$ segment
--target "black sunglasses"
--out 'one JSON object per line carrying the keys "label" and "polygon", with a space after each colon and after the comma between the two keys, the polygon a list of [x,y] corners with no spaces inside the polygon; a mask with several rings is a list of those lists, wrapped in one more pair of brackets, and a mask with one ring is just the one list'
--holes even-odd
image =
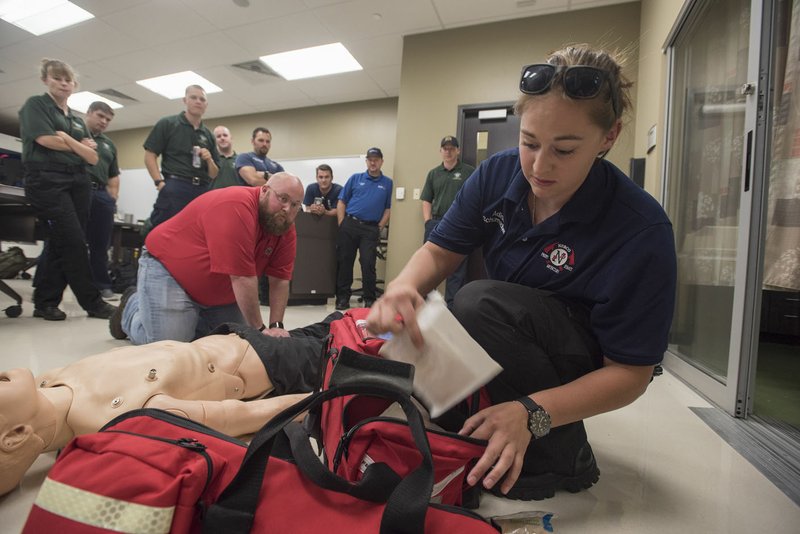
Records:
{"label": "black sunglasses", "polygon": [[[598,96],[604,82],[609,80],[609,73],[599,68],[579,65],[571,66],[544,64],[532,64],[523,67],[520,83],[520,89],[523,93],[533,95],[545,93],[549,91],[558,74],[563,73],[562,82],[566,95],[575,99],[590,99]],[[616,118],[618,114],[618,107],[613,90],[611,90],[611,103]]]}

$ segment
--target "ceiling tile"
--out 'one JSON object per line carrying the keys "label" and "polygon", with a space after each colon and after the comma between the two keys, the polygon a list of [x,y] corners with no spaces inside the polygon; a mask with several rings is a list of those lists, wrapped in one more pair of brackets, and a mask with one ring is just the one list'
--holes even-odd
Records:
{"label": "ceiling tile", "polygon": [[367,73],[372,80],[386,93],[386,96],[399,96],[401,74],[400,70],[394,67],[384,67],[382,68],[373,68],[368,70]]}
{"label": "ceiling tile", "polygon": [[250,0],[249,7],[240,7],[231,0],[183,0],[185,4],[220,30],[240,26],[250,25],[258,21],[263,22],[261,34],[272,26],[271,20],[307,10],[304,4],[296,0]]}
{"label": "ceiling tile", "polygon": [[517,0],[495,0],[488,2],[481,0],[432,0],[442,21],[447,28],[497,21],[512,18],[520,18],[538,15],[548,12],[563,11],[567,2],[563,0],[539,0],[527,7],[517,7]]}
{"label": "ceiling tile", "polygon": [[0,47],[4,47],[14,43],[30,39],[35,39],[34,35],[3,20],[0,20]]}
{"label": "ceiling tile", "polygon": [[191,36],[207,34],[215,30],[214,26],[197,13],[180,2],[172,1],[152,1],[133,8],[117,12],[103,17],[104,21],[123,34],[135,35],[142,43],[146,43],[150,46],[172,42]]}
{"label": "ceiling tile", "polygon": [[354,0],[349,2],[315,9],[314,13],[330,30],[337,40],[345,40],[360,37],[372,37],[381,35],[404,34],[437,30],[442,28],[436,13],[430,0],[405,0],[401,2],[392,0]]}
{"label": "ceiling tile", "polygon": [[343,43],[360,64],[365,68],[380,67],[391,65],[399,66],[402,62],[403,38],[399,33],[393,35],[379,36],[366,39],[349,41]]}
{"label": "ceiling tile", "polygon": [[88,60],[94,60],[117,56],[135,50],[139,50],[147,47],[146,43],[139,40],[117,28],[113,28],[100,19],[92,19],[77,25],[49,34],[43,35],[42,39],[56,49],[60,48],[76,54]]}
{"label": "ceiling tile", "polygon": [[333,35],[314,17],[305,12],[300,14],[290,15],[271,21],[270,24],[256,23],[234,29],[225,30],[224,33],[235,42],[247,50],[252,56],[242,60],[251,60],[269,54],[335,42]]}

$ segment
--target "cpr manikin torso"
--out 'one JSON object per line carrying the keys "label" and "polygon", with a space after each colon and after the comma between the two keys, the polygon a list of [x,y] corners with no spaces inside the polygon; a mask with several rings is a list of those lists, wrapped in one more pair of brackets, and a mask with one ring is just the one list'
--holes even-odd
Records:
{"label": "cpr manikin torso", "polygon": [[[262,396],[271,389],[271,384],[258,357],[248,342],[233,334],[228,336],[210,336],[188,343],[165,341],[150,344],[144,352],[141,347],[123,347],[104,353],[82,359],[66,367],[49,371],[35,379],[41,389],[63,386],[72,390],[72,400],[65,422],[74,435],[94,432],[116,416],[132,409],[147,407],[170,408],[174,398],[182,401],[203,400],[248,399]],[[108,365],[112,358],[114,365]]]}

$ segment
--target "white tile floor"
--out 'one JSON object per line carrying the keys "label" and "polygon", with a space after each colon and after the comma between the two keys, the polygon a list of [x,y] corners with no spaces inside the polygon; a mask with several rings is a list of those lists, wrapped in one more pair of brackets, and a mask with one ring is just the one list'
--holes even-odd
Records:
{"label": "white tile floor", "polygon": [[[689,407],[709,407],[703,399],[667,372],[652,383],[647,393],[630,407],[587,420],[588,431],[601,472],[600,481],[592,489],[576,494],[558,494],[552,500],[524,503],[484,495],[480,512],[486,515],[506,514],[526,510],[542,510],[556,513],[553,522],[556,533],[624,534],[767,532],[774,534],[800,532],[800,508],[796,505],[690,411]],[[28,367],[36,373],[127,343],[110,338],[106,321],[88,318],[69,295],[62,308],[69,315],[65,322],[48,322],[32,318],[30,282],[15,280],[9,283],[25,297],[23,315],[15,320],[0,314],[0,364],[3,368]],[[17,490],[0,499],[0,533],[15,533],[20,531],[40,484],[54,459],[49,454],[39,458]],[[285,322],[291,328],[318,320],[333,310],[330,306],[290,307]],[[4,308],[12,301],[0,293],[0,307]]]}

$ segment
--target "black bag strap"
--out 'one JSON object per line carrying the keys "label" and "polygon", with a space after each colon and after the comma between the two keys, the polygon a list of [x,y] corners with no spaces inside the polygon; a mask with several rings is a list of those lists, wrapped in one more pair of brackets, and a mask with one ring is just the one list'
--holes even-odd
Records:
{"label": "black bag strap", "polygon": [[321,461],[313,450],[309,439],[309,435],[300,423],[292,422],[284,428],[284,433],[288,436],[292,455],[298,468],[317,485],[328,490],[349,494],[360,499],[375,502],[386,502],[402,478],[384,463],[375,463],[370,465],[359,482],[355,485],[330,471]]}
{"label": "black bag strap", "polygon": [[[384,397],[399,403],[406,414],[413,438],[422,456],[422,462],[416,469],[395,486],[388,499],[383,514],[380,533],[385,534],[418,534],[424,532],[424,521],[433,485],[433,463],[430,448],[421,415],[406,391],[380,379],[377,384],[369,381],[355,382],[337,385],[312,395],[283,411],[266,424],[253,438],[237,474],[220,496],[217,502],[208,509],[203,521],[203,532],[209,534],[220,532],[243,534],[250,532],[258,504],[260,491],[269,458],[276,436],[300,414],[333,398],[355,394]],[[335,485],[341,485],[341,480],[346,483],[346,493],[356,496],[363,490],[351,489],[354,485],[342,479]],[[370,487],[376,482],[371,478],[361,487]]]}

